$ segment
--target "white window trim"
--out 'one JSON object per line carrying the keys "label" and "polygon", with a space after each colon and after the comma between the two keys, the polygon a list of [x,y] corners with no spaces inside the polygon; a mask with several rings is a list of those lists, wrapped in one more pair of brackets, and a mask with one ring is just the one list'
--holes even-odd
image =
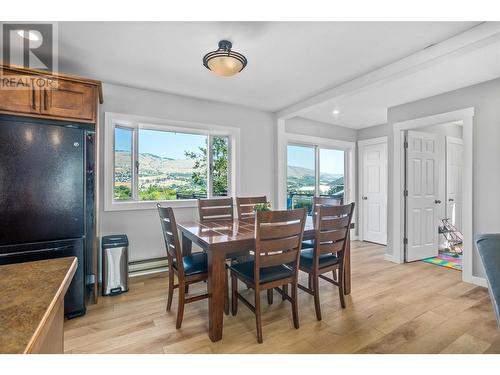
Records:
{"label": "white window trim", "polygon": [[[104,143],[104,211],[141,210],[156,209],[156,204],[160,203],[175,208],[197,207],[197,199],[177,200],[145,201],[138,201],[136,195],[132,201],[120,201],[114,200],[113,188],[114,182],[114,132],[115,126],[125,127],[136,129],[144,129],[168,131],[173,131],[211,136],[229,136],[229,178],[228,195],[235,195],[239,192],[240,158],[240,128],[210,124],[163,119],[110,112],[105,112]],[[132,173],[133,193],[137,194],[135,170],[134,166]],[[138,132],[134,132],[133,147],[137,149],[137,136]],[[132,165],[135,166],[136,152],[132,152]]]}
{"label": "white window trim", "polygon": [[281,156],[278,161],[279,165],[278,168],[283,172],[278,174],[278,207],[281,209],[286,209],[287,186],[287,145],[291,144],[323,148],[341,150],[345,151],[344,166],[345,191],[344,200],[347,203],[355,200],[355,188],[356,184],[355,165],[355,142],[353,142],[310,136],[294,133],[284,132],[278,136],[278,146]]}

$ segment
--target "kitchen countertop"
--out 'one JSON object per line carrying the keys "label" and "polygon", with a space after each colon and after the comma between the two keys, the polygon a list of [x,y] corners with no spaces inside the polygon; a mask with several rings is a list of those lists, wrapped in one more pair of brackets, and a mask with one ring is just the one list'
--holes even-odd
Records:
{"label": "kitchen countertop", "polygon": [[0,266],[0,353],[30,353],[44,328],[44,326],[50,324],[51,316],[61,303],[70,284],[77,267],[77,259],[73,257],[61,258],[14,264]]}

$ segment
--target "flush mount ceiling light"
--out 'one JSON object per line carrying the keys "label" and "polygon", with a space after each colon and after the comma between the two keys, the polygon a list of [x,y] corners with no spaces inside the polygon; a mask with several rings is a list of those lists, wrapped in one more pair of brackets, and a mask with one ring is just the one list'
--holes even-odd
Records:
{"label": "flush mount ceiling light", "polygon": [[341,112],[337,109],[336,109],[332,111],[333,116],[334,115],[337,115]]}
{"label": "flush mount ceiling light", "polygon": [[232,76],[242,71],[247,64],[247,60],[245,56],[240,53],[232,51],[232,42],[225,40],[221,40],[218,44],[218,50],[207,53],[203,58],[203,65],[208,69],[220,76],[225,76],[227,77]]}

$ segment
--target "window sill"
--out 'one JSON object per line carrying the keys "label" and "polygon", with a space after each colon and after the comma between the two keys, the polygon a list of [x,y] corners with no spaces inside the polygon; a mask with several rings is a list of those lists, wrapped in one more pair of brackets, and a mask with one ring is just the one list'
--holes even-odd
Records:
{"label": "window sill", "polygon": [[199,205],[196,199],[187,199],[185,200],[175,200],[153,201],[114,201],[106,204],[104,208],[104,212],[111,211],[120,211],[143,210],[156,210],[158,202],[163,206],[166,206],[174,208],[195,208]]}

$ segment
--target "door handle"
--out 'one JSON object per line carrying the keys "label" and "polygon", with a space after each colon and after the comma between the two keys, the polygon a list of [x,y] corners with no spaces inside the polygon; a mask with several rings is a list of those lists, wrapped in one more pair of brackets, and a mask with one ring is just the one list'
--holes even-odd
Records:
{"label": "door handle", "polygon": [[441,204],[441,200],[435,200],[435,204]]}
{"label": "door handle", "polygon": [[368,200],[368,197],[364,196],[363,195],[362,200]]}
{"label": "door handle", "polygon": [[36,89],[32,88],[32,109],[36,109],[36,99],[35,90]]}
{"label": "door handle", "polygon": [[44,89],[44,110],[47,110],[48,103],[47,105],[48,98],[47,91],[48,90]]}
{"label": "door handle", "polygon": [[449,198],[448,201],[450,202],[454,202],[454,199],[453,198]]}

